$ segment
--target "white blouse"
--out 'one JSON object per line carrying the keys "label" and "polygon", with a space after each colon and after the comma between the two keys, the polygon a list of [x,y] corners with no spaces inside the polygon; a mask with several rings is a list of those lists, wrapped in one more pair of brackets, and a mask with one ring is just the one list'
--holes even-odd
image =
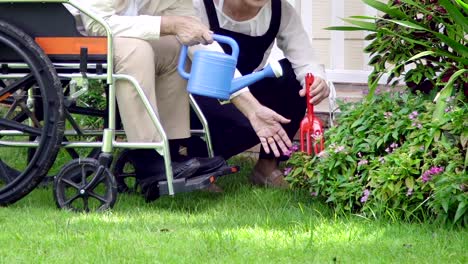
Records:
{"label": "white blouse", "polygon": [[[291,63],[298,80],[303,86],[305,82],[305,75],[309,72],[325,80],[325,74],[315,57],[311,41],[308,36],[296,11],[286,0],[281,0],[282,13],[279,31],[276,39],[277,45],[283,52],[285,56]],[[254,18],[244,21],[236,21],[222,12],[224,0],[219,0],[218,6],[215,3],[219,23],[221,28],[232,31],[252,36],[259,36],[263,35],[268,31],[272,15],[272,6],[270,1],[263,7]],[[194,6],[203,23],[209,26],[209,22],[203,0],[193,0]],[[264,55],[262,63],[258,66],[257,70],[263,68],[266,64],[274,43],[273,42]],[[211,49],[219,50],[218,46]]]}

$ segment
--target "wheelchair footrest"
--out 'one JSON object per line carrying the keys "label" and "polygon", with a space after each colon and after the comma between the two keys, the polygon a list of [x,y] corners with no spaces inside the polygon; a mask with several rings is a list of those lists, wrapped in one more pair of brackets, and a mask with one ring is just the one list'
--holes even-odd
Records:
{"label": "wheelchair footrest", "polygon": [[[230,174],[239,172],[239,166],[227,166],[221,168],[217,171],[202,175],[190,178],[174,179],[173,181],[174,193],[190,192],[196,190],[203,189],[207,187],[216,181],[219,177]],[[165,195],[169,195],[169,190],[167,181],[160,181],[159,184],[159,192],[160,196]]]}

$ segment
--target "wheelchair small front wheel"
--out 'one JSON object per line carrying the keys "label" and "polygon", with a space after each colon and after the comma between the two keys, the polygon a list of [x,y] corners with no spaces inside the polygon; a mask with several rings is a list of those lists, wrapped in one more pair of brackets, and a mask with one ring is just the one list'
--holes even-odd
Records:
{"label": "wheelchair small front wheel", "polygon": [[103,211],[112,208],[115,203],[117,194],[117,186],[114,177],[107,167],[101,165],[96,159],[75,159],[64,166],[55,178],[53,191],[56,204],[59,208],[80,212]]}

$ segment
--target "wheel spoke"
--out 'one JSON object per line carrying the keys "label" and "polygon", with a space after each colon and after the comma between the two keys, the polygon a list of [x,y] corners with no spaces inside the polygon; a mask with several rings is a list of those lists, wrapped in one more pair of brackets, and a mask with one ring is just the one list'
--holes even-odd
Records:
{"label": "wheel spoke", "polygon": [[102,205],[103,204],[107,202],[107,200],[105,199],[106,198],[97,194],[92,191],[90,191],[88,192],[89,196],[90,196],[100,201]]}
{"label": "wheel spoke", "polygon": [[27,87],[31,85],[35,82],[35,76],[31,73],[30,73],[0,91],[0,99],[8,94],[11,94],[23,87]]}
{"label": "wheel spoke", "polygon": [[13,121],[2,118],[0,118],[0,127],[2,128],[6,128],[14,130],[17,130],[26,133],[37,136],[39,136],[42,134],[42,130],[40,128],[36,128],[29,126]]}
{"label": "wheel spoke", "polygon": [[86,172],[84,164],[82,167],[81,165],[81,182],[82,186],[86,186],[87,183],[86,178]]}
{"label": "wheel spoke", "polygon": [[87,196],[83,196],[84,209],[86,213],[87,212],[88,214],[89,210],[88,196],[87,198]]}
{"label": "wheel spoke", "polygon": [[64,202],[64,205],[67,206],[69,205],[78,198],[80,197],[80,194],[77,194],[68,200]]}
{"label": "wheel spoke", "polygon": [[12,103],[8,111],[4,116],[4,118],[9,119],[10,119],[10,117],[14,114],[15,110],[18,105],[19,101],[18,100],[14,100],[13,105]]}
{"label": "wheel spoke", "polygon": [[135,173],[124,173],[117,175],[122,178],[124,178],[135,177]]}
{"label": "wheel spoke", "polygon": [[35,115],[29,110],[24,102],[20,102],[19,105],[23,112],[32,120],[35,127],[40,128],[41,126],[40,122],[39,121]]}
{"label": "wheel spoke", "polygon": [[92,190],[100,183],[106,178],[103,176],[105,169],[103,166],[99,166],[97,171],[96,172],[94,177],[93,178],[84,188],[86,191],[91,190]]}
{"label": "wheel spoke", "polygon": [[68,179],[62,178],[61,180],[65,183],[74,188],[78,190],[80,190],[81,189],[79,185],[78,185],[74,182]]}

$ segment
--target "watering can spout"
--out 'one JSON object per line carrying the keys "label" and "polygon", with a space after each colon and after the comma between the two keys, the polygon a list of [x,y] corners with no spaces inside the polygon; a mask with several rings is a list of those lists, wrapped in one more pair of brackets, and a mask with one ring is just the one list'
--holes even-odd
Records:
{"label": "watering can spout", "polygon": [[234,93],[241,89],[250,85],[265,78],[272,77],[280,78],[283,74],[283,71],[281,66],[277,61],[273,61],[275,62],[272,62],[263,69],[260,71],[256,72],[240,77],[237,78],[232,81],[230,94]]}

